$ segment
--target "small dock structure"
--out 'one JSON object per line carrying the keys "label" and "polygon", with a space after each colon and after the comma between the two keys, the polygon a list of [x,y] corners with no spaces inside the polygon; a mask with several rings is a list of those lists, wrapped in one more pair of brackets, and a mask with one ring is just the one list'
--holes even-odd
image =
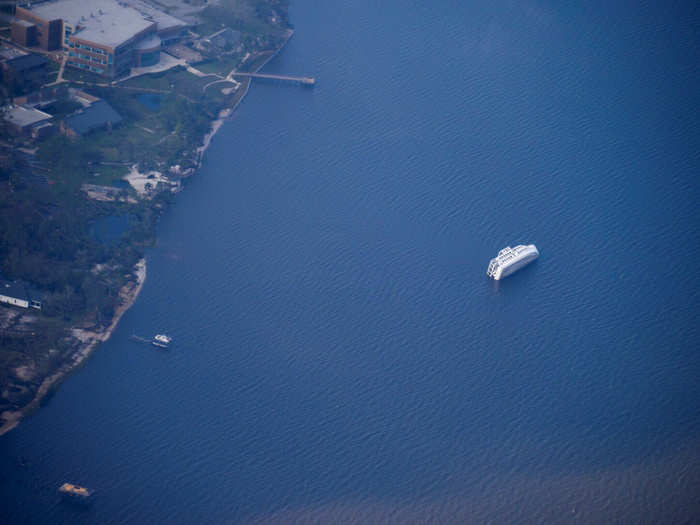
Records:
{"label": "small dock structure", "polygon": [[262,79],[296,84],[305,87],[314,87],[316,83],[315,77],[307,77],[259,73],[252,73],[236,72],[231,75],[236,76],[247,77],[255,79]]}

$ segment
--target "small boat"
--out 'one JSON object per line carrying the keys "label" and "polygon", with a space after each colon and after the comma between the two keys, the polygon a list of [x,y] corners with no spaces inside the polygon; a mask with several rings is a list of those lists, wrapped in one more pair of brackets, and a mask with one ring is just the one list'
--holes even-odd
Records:
{"label": "small boat", "polygon": [[92,502],[93,491],[90,490],[84,487],[69,483],[63,483],[58,490],[65,501],[76,503],[82,505],[87,505]]}
{"label": "small boat", "polygon": [[151,341],[154,346],[157,346],[162,348],[166,348],[168,347],[172,340],[170,337],[164,334],[159,334],[155,335],[152,341]]}

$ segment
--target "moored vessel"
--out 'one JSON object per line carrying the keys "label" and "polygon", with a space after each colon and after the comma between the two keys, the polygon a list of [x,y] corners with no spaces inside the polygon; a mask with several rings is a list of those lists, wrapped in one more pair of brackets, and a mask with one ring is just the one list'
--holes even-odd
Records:
{"label": "moored vessel", "polygon": [[487,271],[487,276],[497,280],[499,280],[511,274],[532,262],[538,258],[539,253],[535,245],[519,245],[513,248],[509,246],[499,251],[497,257],[490,261]]}
{"label": "moored vessel", "polygon": [[152,344],[159,347],[163,348],[167,348],[173,339],[164,334],[156,334],[152,340]]}
{"label": "moored vessel", "polygon": [[69,483],[63,483],[58,489],[63,499],[70,502],[85,505],[89,504],[92,501],[93,491],[81,486]]}

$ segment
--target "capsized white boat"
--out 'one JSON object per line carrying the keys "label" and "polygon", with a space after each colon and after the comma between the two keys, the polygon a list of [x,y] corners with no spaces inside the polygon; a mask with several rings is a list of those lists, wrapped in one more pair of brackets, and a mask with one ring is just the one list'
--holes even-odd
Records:
{"label": "capsized white boat", "polygon": [[497,257],[490,261],[487,271],[487,276],[491,277],[497,281],[511,274],[532,262],[538,258],[539,253],[535,245],[530,245],[519,245],[513,248],[509,246],[499,251]]}

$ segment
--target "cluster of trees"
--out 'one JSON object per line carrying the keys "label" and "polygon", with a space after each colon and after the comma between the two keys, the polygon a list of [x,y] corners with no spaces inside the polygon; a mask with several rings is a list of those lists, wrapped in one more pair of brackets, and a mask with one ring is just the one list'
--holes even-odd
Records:
{"label": "cluster of trees", "polygon": [[206,19],[220,23],[232,28],[256,37],[263,36],[278,35],[289,27],[289,19],[288,14],[289,0],[222,0],[215,5],[209,6],[204,10],[203,15]]}
{"label": "cluster of trees", "polygon": [[[152,243],[155,222],[161,207],[143,205],[129,209],[132,224],[127,238],[116,244],[103,244],[92,237],[89,228],[91,222],[106,214],[123,212],[124,203],[96,203],[85,198],[82,192],[57,191],[53,188],[26,184],[10,165],[0,168],[0,270],[7,278],[27,281],[44,294],[41,313],[32,311],[38,318],[30,324],[0,331],[0,391],[9,392],[8,397],[0,398],[0,409],[10,405],[19,406],[33,396],[38,381],[62,362],[72,343],[66,339],[66,328],[80,322],[105,326],[109,323],[119,302],[119,291],[126,282],[134,265],[143,255],[144,247]],[[34,380],[25,381],[17,378],[13,372],[14,366],[30,364],[36,372]],[[19,383],[25,386],[11,387]]]}
{"label": "cluster of trees", "polygon": [[[110,319],[118,299],[117,294],[131,268],[142,255],[143,247],[152,240],[152,225],[155,220],[153,212],[147,210],[134,214],[135,230],[138,242],[125,242],[115,245],[102,244],[90,235],[88,224],[105,212],[104,205],[92,204],[77,192],[63,199],[49,189],[38,186],[26,186],[16,174],[6,169],[0,171],[0,267],[7,278],[27,280],[45,293],[43,315],[70,320],[83,319],[87,313],[96,323],[103,323]],[[113,270],[108,272],[95,272],[94,269],[99,263]]]}

